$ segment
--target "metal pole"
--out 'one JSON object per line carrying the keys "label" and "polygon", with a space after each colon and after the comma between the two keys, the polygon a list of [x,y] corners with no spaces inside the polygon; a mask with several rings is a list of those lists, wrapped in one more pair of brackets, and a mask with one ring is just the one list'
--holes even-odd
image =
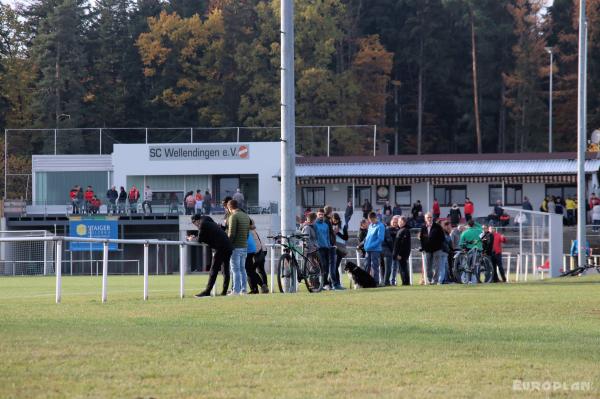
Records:
{"label": "metal pole", "polygon": [[185,250],[185,245],[181,245],[179,246],[180,258],[180,298],[183,299],[184,297],[184,287],[185,271],[186,267]]}
{"label": "metal pole", "polygon": [[190,131],[190,143],[193,143],[193,129],[191,126]]}
{"label": "metal pole", "polygon": [[148,300],[148,278],[149,250],[149,244],[144,244],[143,255],[143,269],[144,275],[143,280],[143,300]]}
{"label": "metal pole", "polygon": [[270,293],[274,293],[274,289],[275,271],[275,247],[274,245],[270,247],[270,273],[271,277],[270,282]]}
{"label": "metal pole", "polygon": [[376,157],[377,132],[377,125],[374,125],[373,138],[373,156]]}
{"label": "metal pole", "polygon": [[282,135],[281,140],[281,230],[284,235],[291,234],[295,231],[296,204],[295,158],[295,98],[294,75],[294,12],[292,0],[281,0],[281,131]]}
{"label": "metal pole", "polygon": [[505,206],[506,195],[505,188],[505,183],[506,182],[502,181],[502,206]]}
{"label": "metal pole", "polygon": [[47,248],[48,242],[44,242],[43,244],[44,246],[43,251],[43,255],[44,259],[43,262],[43,275],[46,276],[47,274]]}
{"label": "metal pole", "polygon": [[327,157],[330,157],[330,126],[327,126]]}
{"label": "metal pole", "polygon": [[107,242],[103,242],[103,264],[102,287],[102,301],[104,304],[107,300],[107,285],[108,263],[108,253],[109,245]]}
{"label": "metal pole", "polygon": [[145,144],[148,144],[148,128],[145,128]]}
{"label": "metal pole", "polygon": [[99,154],[102,155],[102,128],[100,128],[99,131]]}
{"label": "metal pole", "polygon": [[578,171],[577,175],[578,179],[577,193],[578,201],[578,224],[577,229],[578,251],[578,266],[583,266],[586,262],[585,250],[586,244],[586,224],[587,220],[586,209],[586,188],[585,163],[586,141],[587,136],[586,131],[586,115],[587,111],[585,106],[586,102],[587,56],[586,52],[587,48],[586,35],[587,31],[586,18],[586,0],[580,0],[579,5],[579,49],[578,72]]}
{"label": "metal pole", "polygon": [[62,286],[62,241],[59,239],[56,243],[56,264],[55,268],[56,280],[56,296],[55,296],[57,304],[61,302]]}
{"label": "metal pole", "polygon": [[236,130],[237,141],[239,144],[240,140],[240,127],[237,127]]}
{"label": "metal pole", "polygon": [[549,99],[549,152],[552,153],[553,151],[553,53],[551,48],[549,52],[550,54],[550,66]]}
{"label": "metal pole", "polygon": [[523,213],[519,213],[521,222],[519,224],[519,253],[517,269],[516,274],[516,282],[518,282],[519,276],[519,271],[521,267],[522,269],[523,259]]}
{"label": "metal pole", "polygon": [[54,129],[54,155],[57,155],[57,129]]}

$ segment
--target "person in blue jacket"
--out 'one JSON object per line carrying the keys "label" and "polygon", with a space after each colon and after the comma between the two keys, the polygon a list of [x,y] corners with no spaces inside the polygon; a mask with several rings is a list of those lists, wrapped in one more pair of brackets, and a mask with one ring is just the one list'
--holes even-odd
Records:
{"label": "person in blue jacket", "polygon": [[376,213],[372,212],[368,216],[370,223],[364,243],[364,249],[366,253],[365,264],[365,268],[373,277],[379,286],[379,267],[380,257],[382,250],[382,246],[385,236],[385,227],[383,223],[378,220]]}
{"label": "person in blue jacket", "polygon": [[324,209],[319,209],[317,213],[317,220],[314,226],[316,231],[319,257],[320,258],[323,280],[323,290],[343,290],[335,270],[336,266],[336,250],[335,243],[331,237],[334,237],[331,224],[326,220]]}

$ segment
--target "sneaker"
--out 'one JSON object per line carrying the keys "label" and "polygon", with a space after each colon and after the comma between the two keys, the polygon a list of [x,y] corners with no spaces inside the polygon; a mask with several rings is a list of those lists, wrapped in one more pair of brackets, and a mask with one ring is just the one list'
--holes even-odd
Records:
{"label": "sneaker", "polygon": [[338,291],[342,291],[347,289],[345,288],[344,287],[340,285],[341,286],[334,287],[333,290]]}
{"label": "sneaker", "polygon": [[322,289],[322,290],[326,291],[330,291],[331,290],[331,286],[329,285],[324,285]]}
{"label": "sneaker", "polygon": [[241,295],[237,293],[232,291],[233,292],[228,293],[227,296],[236,296]]}
{"label": "sneaker", "polygon": [[263,294],[267,294],[269,293],[269,289],[267,285],[265,284],[264,283],[261,287],[261,293]]}
{"label": "sneaker", "polygon": [[202,298],[209,297],[211,296],[210,292],[204,291],[203,291],[199,293],[194,295],[195,298]]}

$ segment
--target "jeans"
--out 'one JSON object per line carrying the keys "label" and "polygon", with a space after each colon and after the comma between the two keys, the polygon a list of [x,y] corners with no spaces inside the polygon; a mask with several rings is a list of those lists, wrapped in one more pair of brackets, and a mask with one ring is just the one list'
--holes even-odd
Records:
{"label": "jeans", "polygon": [[448,253],[442,251],[442,254],[440,258],[440,261],[437,272],[437,280],[438,284],[443,284],[447,282],[448,278]]}
{"label": "jeans", "polygon": [[118,204],[118,213],[123,214],[121,213],[125,213],[126,206],[125,201],[119,201]]}
{"label": "jeans", "polygon": [[379,264],[381,252],[379,251],[367,251],[365,262],[365,270],[372,275],[378,286],[380,281],[379,270]]}
{"label": "jeans", "polygon": [[146,207],[147,205],[149,209],[149,213],[152,213],[152,210],[151,201],[146,201],[148,200],[144,201],[143,200],[142,206],[143,212],[146,213]]}
{"label": "jeans", "polygon": [[130,208],[130,213],[137,213],[137,200],[133,201],[134,200],[130,200],[130,204],[129,202]]}
{"label": "jeans", "polygon": [[[394,263],[394,261],[391,253],[387,253],[383,255],[384,263],[383,282],[386,286],[391,284],[391,280],[392,270]],[[394,277],[394,282],[395,280],[395,275]],[[396,265],[396,269],[397,271],[397,267]]]}
{"label": "jeans", "polygon": [[247,248],[234,248],[230,261],[230,265],[232,278],[232,292],[235,294],[239,294],[246,291],[247,279],[245,268],[246,259],[247,255]]}
{"label": "jeans", "polygon": [[427,275],[427,279],[429,284],[435,284],[434,276],[438,276],[440,268],[440,265],[443,260],[443,256],[444,252],[441,250],[433,252],[425,252],[425,263]]}
{"label": "jeans", "polygon": [[107,212],[109,213],[113,213],[113,214],[117,213],[117,206],[114,200],[109,200],[107,208]]}
{"label": "jeans", "polygon": [[331,247],[327,248],[319,248],[318,250],[319,256],[321,263],[323,279],[323,284],[328,284],[328,281],[333,288],[338,288],[340,285],[339,279],[337,278],[336,267],[336,247]]}
{"label": "jeans", "polygon": [[397,285],[397,276],[400,264],[400,261],[397,260],[392,258],[390,275],[389,278],[390,284],[394,286]]}

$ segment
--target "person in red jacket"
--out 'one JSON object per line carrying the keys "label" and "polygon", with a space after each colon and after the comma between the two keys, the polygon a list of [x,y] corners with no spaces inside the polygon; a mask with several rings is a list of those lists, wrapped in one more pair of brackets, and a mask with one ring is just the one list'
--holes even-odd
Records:
{"label": "person in red jacket", "polygon": [[133,185],[129,192],[129,196],[128,196],[130,207],[130,213],[137,213],[137,203],[139,199],[139,191],[135,185]]}
{"label": "person in red jacket", "polygon": [[91,201],[90,202],[90,212],[91,214],[95,214],[99,213],[99,208],[100,210],[101,202],[99,198],[98,200],[98,197],[94,195]]}
{"label": "person in red jacket", "polygon": [[89,213],[90,211],[91,206],[91,202],[95,194],[94,193],[92,186],[87,186],[87,188],[84,194],[84,198],[85,202],[84,206],[86,213]]}
{"label": "person in red jacket", "polygon": [[474,212],[474,205],[468,197],[465,199],[464,210],[465,218],[467,222],[472,219]]}
{"label": "person in red jacket", "polygon": [[439,203],[436,197],[434,200],[432,210],[432,214],[434,222],[439,219],[441,212]]}
{"label": "person in red jacket", "polygon": [[506,277],[502,262],[502,245],[507,242],[507,238],[496,229],[490,227],[490,232],[493,233],[493,248],[491,256],[492,263],[494,270],[493,282],[499,282],[500,280],[498,277],[498,271],[499,271],[502,282],[506,282]]}
{"label": "person in red jacket", "polygon": [[77,199],[78,190],[78,186],[76,184],[71,190],[69,194],[69,198],[70,198],[72,206],[72,213],[74,214],[78,214],[79,212],[79,205]]}

